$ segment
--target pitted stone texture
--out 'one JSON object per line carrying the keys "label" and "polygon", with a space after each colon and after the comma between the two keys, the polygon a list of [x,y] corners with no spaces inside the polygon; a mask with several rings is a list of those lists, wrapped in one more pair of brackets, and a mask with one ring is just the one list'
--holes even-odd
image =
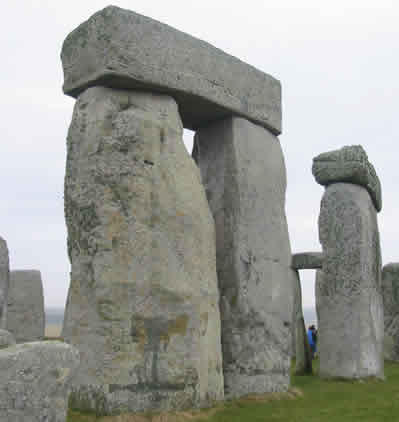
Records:
{"label": "pitted stone texture", "polygon": [[319,235],[324,254],[323,269],[317,272],[316,287],[316,297],[318,317],[320,366],[320,375],[326,377],[360,378],[370,376],[383,377],[383,342],[384,332],[383,309],[381,286],[381,260],[380,245],[376,211],[369,194],[363,187],[351,184],[337,183],[327,187],[322,199],[319,220]]}
{"label": "pitted stone texture", "polygon": [[71,383],[79,364],[79,352],[71,346],[57,341],[46,341],[21,344],[0,350],[0,372],[1,376],[0,389],[0,421],[15,422],[27,421],[32,422],[65,422],[68,408],[68,399]]}
{"label": "pitted stone texture", "polygon": [[399,263],[391,263],[384,266],[382,270],[382,286],[384,309],[384,358],[388,360],[399,361]]}
{"label": "pitted stone texture", "polygon": [[306,269],[318,269],[322,268],[323,254],[318,252],[306,252],[302,253],[297,253],[292,255],[292,260],[291,264],[292,268],[297,270]]}
{"label": "pitted stone texture", "polygon": [[0,329],[0,349],[2,349],[10,346],[16,344],[15,338],[14,338],[13,334],[6,330]]}
{"label": "pitted stone texture", "polygon": [[121,89],[143,89],[148,91],[166,93],[176,99],[184,126],[191,129],[196,129],[216,120],[233,114],[247,117],[277,134],[281,133],[281,87],[279,81],[234,57],[229,55],[207,43],[152,19],[118,7],[110,6],[96,13],[67,36],[64,42],[61,55],[64,72],[64,93],[75,97],[91,86],[104,86]]}
{"label": "pitted stone texture", "polygon": [[39,270],[14,270],[10,272],[10,284],[8,304],[7,330],[11,332],[15,337],[17,343],[36,341],[44,339],[45,330],[45,318],[43,288],[41,274]]}
{"label": "pitted stone texture", "polygon": [[219,302],[217,283],[214,223],[196,165],[187,153],[182,140],[182,126],[176,102],[168,96],[132,91],[119,91],[107,88],[90,88],[81,95],[76,103],[68,137],[68,152],[65,182],[65,207],[68,232],[68,249],[72,266],[71,279],[62,336],[80,350],[82,362],[71,399],[72,406],[105,414],[175,409],[203,405],[223,397]]}
{"label": "pitted stone texture", "polygon": [[209,203],[215,220],[216,230],[218,279],[221,295],[222,340],[225,393],[228,397],[238,397],[246,394],[287,390],[289,383],[289,376],[294,293],[292,279],[294,271],[290,268],[291,254],[285,212],[286,171],[279,140],[265,129],[242,118],[228,118],[198,131],[195,137],[195,146],[193,154],[200,168]]}
{"label": "pitted stone texture", "polygon": [[333,183],[337,183],[341,182],[350,183],[365,187],[369,193],[372,199],[377,212],[381,211],[382,207],[382,198],[380,181],[373,166],[369,161],[366,153],[362,146],[357,145],[347,146],[340,149],[320,154],[313,159],[312,172],[317,182],[322,185],[327,186]]}
{"label": "pitted stone texture", "polygon": [[9,284],[10,279],[9,262],[9,256],[7,244],[5,240],[0,237],[0,329],[5,329],[7,326],[7,315]]}
{"label": "pitted stone texture", "polygon": [[295,357],[295,372],[297,375],[312,374],[312,362],[309,344],[308,343],[304,320],[303,316],[301,286],[299,272],[297,271],[293,271],[294,295],[294,307],[292,327],[292,356]]}

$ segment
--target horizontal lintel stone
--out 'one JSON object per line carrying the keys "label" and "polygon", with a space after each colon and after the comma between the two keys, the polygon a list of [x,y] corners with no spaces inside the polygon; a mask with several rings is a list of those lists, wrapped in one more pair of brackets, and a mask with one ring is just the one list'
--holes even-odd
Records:
{"label": "horizontal lintel stone", "polygon": [[292,255],[291,267],[298,270],[305,269],[321,269],[323,261],[323,252],[304,252],[302,253],[297,253]]}
{"label": "horizontal lintel stone", "polygon": [[205,42],[150,18],[113,6],[109,6],[93,15],[68,35],[63,44],[61,56],[64,73],[64,92],[75,98],[90,86],[102,86],[121,89],[141,89],[170,94],[178,104],[184,127],[194,130],[206,126],[213,121],[234,115],[241,116],[268,129],[275,135],[281,134],[281,83],[271,76]]}

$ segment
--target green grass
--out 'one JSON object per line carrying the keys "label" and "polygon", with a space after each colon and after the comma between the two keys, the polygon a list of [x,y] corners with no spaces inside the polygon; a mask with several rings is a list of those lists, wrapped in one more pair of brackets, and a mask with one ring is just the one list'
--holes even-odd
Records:
{"label": "green grass", "polygon": [[[240,421],[259,422],[399,422],[399,363],[385,362],[385,369],[386,381],[371,379],[364,381],[356,381],[322,380],[316,376],[293,376],[292,383],[295,390],[299,390],[303,393],[299,395],[274,395],[275,400],[269,400],[269,396],[259,400],[247,399],[228,402],[224,403],[220,410],[205,413],[195,420],[211,422],[236,422]],[[90,417],[71,413],[68,422],[121,421],[165,421],[169,422],[189,420],[193,421],[193,414],[185,419],[184,414],[177,417],[129,418],[124,419]]]}

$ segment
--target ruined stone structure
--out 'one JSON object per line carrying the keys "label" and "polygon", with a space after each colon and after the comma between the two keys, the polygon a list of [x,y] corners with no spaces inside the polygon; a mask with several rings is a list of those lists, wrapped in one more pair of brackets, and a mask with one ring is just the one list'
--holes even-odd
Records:
{"label": "ruined stone structure", "polygon": [[391,263],[384,266],[382,270],[382,286],[384,310],[384,358],[388,360],[399,361],[399,263]]}
{"label": "ruined stone structure", "polygon": [[0,389],[0,421],[19,422],[23,421],[36,422],[50,421],[55,422],[65,422],[67,414],[68,398],[72,379],[76,372],[79,364],[79,352],[71,346],[57,341],[50,342],[34,342],[16,345],[0,350],[0,372],[1,376]]}
{"label": "ruined stone structure", "polygon": [[10,284],[8,304],[7,330],[13,334],[18,344],[19,343],[42,340],[45,333],[45,320],[44,301],[42,280],[40,271],[36,270],[14,270],[10,272]]}
{"label": "ruined stone structure", "polygon": [[[293,305],[293,271],[290,266],[291,256],[285,212],[286,175],[283,156],[277,135],[281,132],[281,88],[277,80],[202,41],[146,17],[115,7],[107,7],[82,24],[67,37],[63,46],[64,92],[77,98],[68,138],[68,152],[65,185],[65,206],[72,274],[63,331],[64,338],[80,350],[82,362],[72,396],[73,406],[110,414],[126,411],[162,410],[204,405],[223,397],[223,377],[226,396],[235,397],[247,394],[287,390],[289,382],[291,328]],[[182,127],[196,130],[194,156],[201,173],[183,148]]]}
{"label": "ruined stone structure", "polygon": [[9,256],[7,244],[5,240],[0,237],[0,329],[6,329],[7,325],[7,317],[8,299],[9,283],[10,279],[9,262]]}
{"label": "ruined stone structure", "polygon": [[316,286],[316,296],[319,337],[318,348],[320,359],[320,375],[326,377],[360,378],[370,376],[383,377],[383,358],[382,354],[384,329],[381,284],[381,258],[377,216],[377,210],[381,209],[381,198],[380,185],[374,169],[368,161],[367,156],[362,147],[354,146],[322,154],[314,159],[313,172],[318,182],[327,186],[321,202],[321,209],[319,219],[319,235],[324,255],[322,269],[317,271]]}

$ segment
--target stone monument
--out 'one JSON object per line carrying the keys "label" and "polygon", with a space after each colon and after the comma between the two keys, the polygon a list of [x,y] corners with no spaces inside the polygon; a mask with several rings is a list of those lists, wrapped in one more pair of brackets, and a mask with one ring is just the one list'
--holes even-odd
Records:
{"label": "stone monument", "polygon": [[7,325],[7,318],[8,298],[9,284],[10,280],[9,261],[9,256],[7,244],[5,240],[0,237],[0,329],[6,329]]}

